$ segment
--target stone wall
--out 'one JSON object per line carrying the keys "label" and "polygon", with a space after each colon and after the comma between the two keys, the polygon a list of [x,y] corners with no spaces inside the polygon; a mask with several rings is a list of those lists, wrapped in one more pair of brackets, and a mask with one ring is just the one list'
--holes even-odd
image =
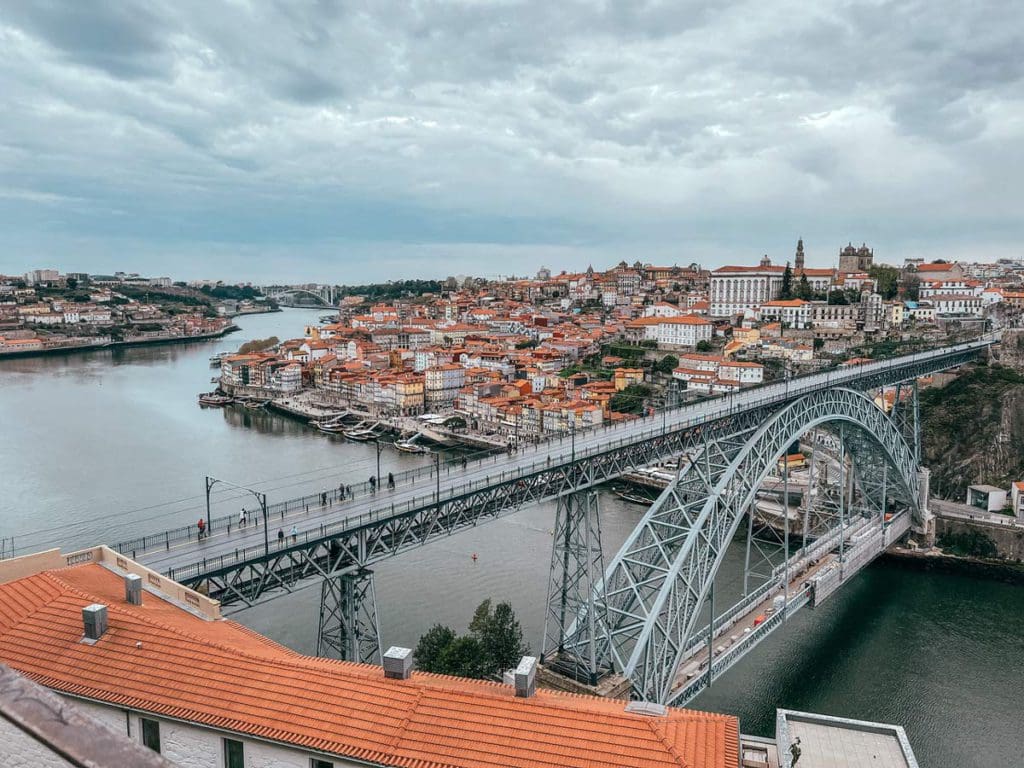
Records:
{"label": "stone wall", "polygon": [[945,518],[936,518],[936,533],[938,537],[947,532],[957,534],[980,532],[988,536],[996,545],[998,557],[1014,562],[1024,562],[1024,528],[998,525],[977,521],[957,520]]}

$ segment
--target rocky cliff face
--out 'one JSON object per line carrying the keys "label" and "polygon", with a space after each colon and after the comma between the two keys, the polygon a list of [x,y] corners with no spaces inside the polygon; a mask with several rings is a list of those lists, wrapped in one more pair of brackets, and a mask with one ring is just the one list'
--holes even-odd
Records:
{"label": "rocky cliff face", "polygon": [[1024,376],[1012,368],[1001,365],[979,365],[970,368],[946,387],[926,390],[921,393],[923,461],[932,471],[932,491],[936,496],[963,501],[968,485],[984,482],[1008,489],[1010,482],[1024,479]]}
{"label": "rocky cliff face", "polygon": [[1024,373],[1024,330],[1015,329],[1004,331],[1001,343],[992,349],[992,359],[1000,364]]}

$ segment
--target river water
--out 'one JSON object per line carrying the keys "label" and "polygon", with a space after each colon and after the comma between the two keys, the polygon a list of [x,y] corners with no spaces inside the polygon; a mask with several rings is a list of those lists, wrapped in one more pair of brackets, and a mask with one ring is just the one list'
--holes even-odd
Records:
{"label": "river water", "polygon": [[[290,309],[281,313],[238,318],[242,331],[216,341],[0,361],[0,537],[12,537],[17,551],[108,543],[190,522],[204,514],[204,475],[266,490],[271,501],[363,480],[375,472],[376,448],[323,435],[287,417],[239,408],[199,409],[195,394],[211,387],[210,355],[254,338],[297,336],[320,312]],[[744,733],[773,734],[776,706],[904,724],[922,767],[1024,765],[1020,728],[1024,675],[1024,589],[964,576],[918,572],[889,564],[874,564],[820,608],[804,610],[759,646],[690,706],[739,715]],[[384,644],[410,645],[436,621],[464,630],[477,603],[488,597],[511,600],[533,650],[540,651],[554,508],[543,504],[375,565],[378,609]],[[233,616],[299,652],[314,651],[319,590],[313,587]],[[604,492],[601,503],[604,548],[609,559],[644,511]],[[381,455],[382,472],[403,470],[430,460],[386,450]],[[727,589],[739,579],[741,547],[734,545],[718,583]],[[214,494],[215,513],[233,510],[243,503],[228,489]]]}

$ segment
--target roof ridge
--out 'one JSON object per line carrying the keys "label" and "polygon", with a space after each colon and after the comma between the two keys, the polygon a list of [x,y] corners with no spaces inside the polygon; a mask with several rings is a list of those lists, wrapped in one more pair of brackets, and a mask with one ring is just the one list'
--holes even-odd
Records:
{"label": "roof ridge", "polygon": [[[125,614],[142,623],[191,640],[217,648],[231,655],[243,655],[253,659],[265,660],[264,657],[225,643],[207,636],[202,636],[177,626],[170,625],[145,613],[134,610],[129,604],[116,603],[107,607]],[[58,577],[60,571],[81,567],[77,565],[55,571],[47,571],[37,575],[45,576],[58,584],[67,591],[63,594],[72,593],[85,599],[95,601],[99,598]],[[241,627],[247,634],[262,639],[268,650],[282,651],[291,656],[302,658],[301,654],[282,646],[230,619],[220,619],[234,628]],[[153,595],[170,606],[176,605],[172,601],[161,595]]]}
{"label": "roof ridge", "polygon": [[423,699],[425,691],[423,688],[418,688],[416,698],[409,707],[404,718],[395,729],[395,733],[388,742],[388,747],[392,749],[397,749],[398,745],[405,736],[407,730],[411,722],[413,714],[417,711]]}
{"label": "roof ridge", "polygon": [[[668,752],[676,759],[680,768],[691,768],[676,748],[673,742],[668,739],[665,730],[664,724],[659,720],[650,719],[646,723],[654,734],[665,747]],[[666,719],[665,723],[674,722]]]}

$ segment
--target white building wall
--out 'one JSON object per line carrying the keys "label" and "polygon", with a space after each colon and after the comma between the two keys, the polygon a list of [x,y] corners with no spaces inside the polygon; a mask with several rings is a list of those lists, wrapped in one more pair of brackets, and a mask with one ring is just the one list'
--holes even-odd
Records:
{"label": "white building wall", "polygon": [[[366,764],[349,761],[328,755],[252,739],[237,734],[197,725],[132,712],[130,716],[131,728],[130,738],[141,744],[141,717],[156,720],[160,725],[161,754],[181,768],[224,768],[223,738],[231,738],[244,743],[245,768],[310,768],[312,758],[329,761],[337,768],[365,768]],[[123,709],[68,697],[82,713],[95,719],[116,733],[127,735],[129,717]],[[23,765],[27,768],[64,768],[68,763],[50,763],[29,761],[21,764],[4,762],[4,768]],[[5,733],[0,728],[0,739]],[[7,722],[0,718],[0,724]]]}
{"label": "white building wall", "polygon": [[3,718],[0,718],[0,750],[5,768],[72,768],[71,764]]}

